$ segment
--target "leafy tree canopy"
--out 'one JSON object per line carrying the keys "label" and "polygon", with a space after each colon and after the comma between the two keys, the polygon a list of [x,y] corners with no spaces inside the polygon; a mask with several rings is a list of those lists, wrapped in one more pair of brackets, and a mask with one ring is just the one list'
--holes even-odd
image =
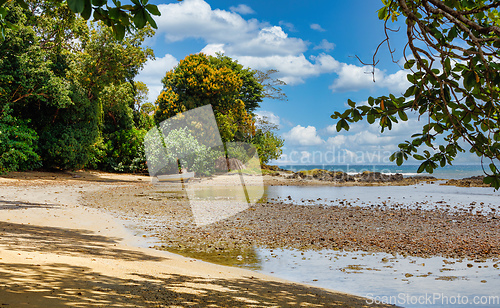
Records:
{"label": "leafy tree canopy", "polygon": [[[378,12],[379,19],[385,20],[386,34],[392,31],[388,26],[388,22],[404,17],[406,28],[407,44],[404,51],[410,49],[412,57],[405,58],[404,68],[411,72],[406,76],[411,85],[402,96],[393,95],[368,98],[368,105],[358,105],[349,99],[348,103],[351,108],[342,113],[336,112],[332,115],[332,119],[338,119],[337,130],[349,130],[349,124],[365,119],[371,124],[379,122],[382,133],[386,128],[390,130],[398,120],[407,121],[408,117],[407,113],[416,113],[423,122],[422,131],[399,145],[399,150],[390,157],[400,165],[411,156],[422,162],[417,172],[426,171],[430,173],[439,166],[451,165],[458,152],[465,151],[459,143],[461,140],[470,146],[470,152],[477,154],[489,168],[482,168],[486,174],[484,181],[497,189],[500,188],[499,160],[500,156],[500,72],[500,28],[499,1],[475,0],[382,0],[384,5]],[[389,43],[389,35],[384,42]]]}
{"label": "leafy tree canopy", "polygon": [[201,53],[188,56],[184,59],[173,69],[167,73],[163,80],[164,89],[156,101],[157,107],[154,120],[158,123],[179,113],[209,104],[212,105],[223,141],[248,141],[255,133],[254,123],[250,111],[258,106],[257,102],[261,100],[263,88],[255,80],[251,71],[244,69],[235,61],[223,56],[213,57]]}
{"label": "leafy tree canopy", "polygon": [[[93,21],[101,21],[113,30],[115,37],[122,40],[126,32],[131,32],[136,29],[142,29],[148,24],[155,29],[157,29],[156,23],[151,15],[160,16],[161,14],[155,4],[148,4],[149,0],[131,0],[130,3],[123,4],[118,0],[112,0],[113,4],[106,0],[52,0],[46,2],[55,7],[65,6],[69,7],[73,14],[79,14],[83,19],[88,20],[93,16]],[[15,3],[25,9],[29,9],[28,1],[22,0],[0,0],[0,40],[5,39],[5,29],[15,27],[15,24],[7,20],[7,16],[9,11],[8,3]]]}
{"label": "leafy tree canopy", "polygon": [[[14,26],[5,30],[5,39],[0,42],[0,131],[2,135],[0,142],[0,171],[31,169],[41,165],[48,168],[72,169],[86,166],[89,161],[96,167],[110,169],[106,166],[122,165],[121,170],[133,165],[143,169],[142,139],[150,124],[150,118],[142,115],[136,117],[134,112],[137,90],[133,83],[134,78],[147,60],[153,57],[152,50],[140,46],[145,38],[153,34],[150,26],[127,34],[121,41],[115,38],[110,28],[98,23],[88,23],[71,12],[67,6],[60,6],[51,2],[30,0],[27,10],[14,3],[8,3],[9,13],[5,19]],[[136,122],[143,126],[144,132],[137,128]],[[142,161],[133,162],[137,158]]]}
{"label": "leafy tree canopy", "polygon": [[163,81],[164,89],[157,99],[156,103],[155,121],[159,123],[182,112],[209,104],[212,105],[221,137],[224,142],[242,141],[254,144],[258,151],[261,162],[265,163],[280,156],[283,141],[271,131],[276,128],[263,125],[256,129],[254,112],[263,98],[267,96],[266,86],[261,84],[261,80],[266,80],[274,84],[269,76],[272,72],[265,74],[246,68],[231,58],[220,54],[215,57],[202,54],[191,55],[180,61],[179,65],[167,73]]}

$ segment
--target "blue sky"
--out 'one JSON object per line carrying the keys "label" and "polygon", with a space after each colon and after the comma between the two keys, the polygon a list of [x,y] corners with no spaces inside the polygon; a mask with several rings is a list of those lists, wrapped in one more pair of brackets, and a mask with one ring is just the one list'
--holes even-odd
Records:
{"label": "blue sky", "polygon": [[[364,122],[353,124],[350,131],[338,133],[334,129],[336,122],[329,117],[335,111],[345,111],[347,99],[362,103],[372,96],[402,93],[408,86],[406,75],[399,65],[392,62],[386,46],[381,47],[374,82],[369,67],[362,65],[354,56],[370,63],[377,46],[384,38],[383,22],[377,19],[377,11],[382,5],[381,1],[373,0],[351,1],[337,1],[255,0],[243,2],[222,0],[186,0],[182,1],[155,1],[163,15],[155,18],[159,27],[154,37],[145,43],[155,51],[156,60],[148,62],[136,80],[145,82],[150,90],[150,101],[154,101],[161,90],[161,80],[164,74],[189,54],[204,52],[208,54],[223,52],[245,66],[259,70],[278,69],[276,77],[288,83],[283,89],[288,97],[288,101],[265,100],[257,113],[280,125],[278,134],[285,139],[284,154],[277,164],[346,164],[389,163],[388,156],[397,149],[397,145],[418,131],[421,126],[416,115],[410,116],[409,121],[396,125],[392,131],[381,134],[376,124],[371,126]],[[404,31],[391,35],[391,44],[396,50],[394,56],[397,61],[403,57]],[[456,162],[463,163],[478,159],[464,153]],[[390,27],[398,28],[397,24]]]}

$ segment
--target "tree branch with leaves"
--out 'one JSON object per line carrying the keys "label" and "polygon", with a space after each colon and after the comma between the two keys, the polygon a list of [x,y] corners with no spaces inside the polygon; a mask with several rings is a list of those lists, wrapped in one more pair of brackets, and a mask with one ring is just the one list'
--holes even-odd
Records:
{"label": "tree branch with leaves", "polygon": [[[500,1],[444,0],[382,0],[384,5],[378,12],[379,18],[386,21],[384,25],[387,34],[388,20],[396,21],[400,17],[405,18],[407,43],[404,50],[405,68],[409,71],[407,78],[411,85],[402,96],[397,97],[393,95],[368,98],[368,105],[358,105],[349,99],[348,103],[351,108],[342,113],[336,112],[332,115],[332,119],[338,119],[337,130],[349,130],[349,124],[365,119],[372,125],[377,119],[383,133],[386,128],[391,129],[394,123],[408,120],[407,113],[416,113],[423,124],[422,131],[399,145],[399,150],[389,158],[399,165],[411,157],[422,162],[417,171],[431,173],[440,166],[451,165],[459,152],[464,152],[463,143],[468,144],[470,151],[480,157],[485,175],[484,182],[496,188],[500,188],[500,173],[498,168],[500,160],[500,88],[500,17],[499,13]],[[405,56],[408,49],[411,53],[411,57]],[[373,68],[377,64],[374,59]]]}

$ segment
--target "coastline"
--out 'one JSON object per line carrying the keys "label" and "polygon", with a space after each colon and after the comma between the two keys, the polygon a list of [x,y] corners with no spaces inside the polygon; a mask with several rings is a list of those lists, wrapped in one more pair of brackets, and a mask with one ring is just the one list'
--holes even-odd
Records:
{"label": "coastline", "polygon": [[65,307],[69,305],[80,307],[177,307],[181,306],[252,307],[318,305],[322,306],[341,305],[353,307],[368,307],[364,298],[348,294],[295,283],[235,267],[226,267],[147,248],[141,248],[144,239],[132,235],[119,220],[97,204],[94,208],[82,203],[82,194],[95,197],[104,192],[111,198],[104,200],[118,209],[131,210],[123,206],[123,202],[129,200],[118,191],[149,188],[148,177],[91,172],[59,173],[27,172],[0,177],[0,304],[13,307]]}

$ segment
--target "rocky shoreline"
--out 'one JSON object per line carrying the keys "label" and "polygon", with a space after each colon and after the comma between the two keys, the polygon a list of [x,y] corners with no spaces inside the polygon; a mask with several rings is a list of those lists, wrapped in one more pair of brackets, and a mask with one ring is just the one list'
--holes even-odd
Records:
{"label": "rocky shoreline", "polygon": [[266,171],[264,172],[271,177],[266,179],[266,184],[273,186],[293,185],[300,186],[313,186],[317,185],[340,186],[381,186],[396,185],[400,186],[407,185],[414,185],[421,182],[431,182],[439,180],[432,176],[421,175],[417,176],[405,177],[401,174],[397,173],[393,174],[386,174],[379,172],[371,172],[367,171],[355,174],[350,174],[340,171],[329,171],[321,169],[315,169],[311,170],[294,172],[281,169],[276,170]]}
{"label": "rocky shoreline", "polygon": [[382,202],[376,203],[369,207],[350,206],[340,201],[334,204],[322,205],[299,205],[269,200],[255,205],[246,210],[226,219],[210,225],[199,227],[194,224],[189,204],[185,196],[174,190],[160,191],[147,185],[134,185],[88,194],[85,198],[86,204],[108,210],[123,219],[137,223],[137,227],[160,239],[164,249],[177,252],[206,253],[224,254],[233,251],[247,251],[253,247],[309,249],[333,249],[353,251],[382,252],[423,257],[436,256],[477,259],[500,257],[500,217],[494,211],[484,214],[467,211],[452,211],[448,208],[444,210],[402,207],[388,207]]}

